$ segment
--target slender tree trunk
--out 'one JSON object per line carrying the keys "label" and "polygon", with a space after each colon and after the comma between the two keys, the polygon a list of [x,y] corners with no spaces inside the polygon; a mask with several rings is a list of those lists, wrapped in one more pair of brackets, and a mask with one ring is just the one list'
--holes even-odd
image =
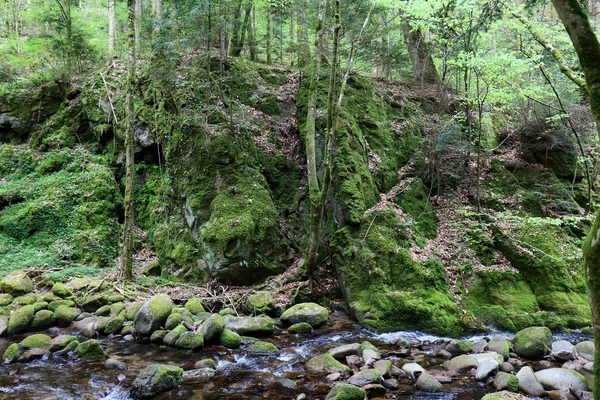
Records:
{"label": "slender tree trunk", "polygon": [[[578,0],[551,0],[573,44],[585,76],[590,102],[590,108],[595,119],[597,131],[600,137],[600,62],[600,43],[591,25],[586,12]],[[595,346],[594,379],[594,400],[600,400],[600,255],[600,209],[598,209],[593,226],[588,235],[583,247],[584,261],[588,296],[591,309]]]}
{"label": "slender tree trunk", "polygon": [[65,14],[66,34],[67,58],[67,72],[70,79],[73,70],[73,56],[74,56],[73,52],[72,29],[71,6],[71,0],[65,0],[65,11],[64,9]]}
{"label": "slender tree trunk", "polygon": [[154,32],[156,33],[160,32],[160,28],[162,16],[162,0],[152,0],[152,17],[154,24]]}
{"label": "slender tree trunk", "polygon": [[116,13],[115,0],[108,0],[108,48],[109,54],[112,58],[115,54],[116,48],[116,39],[117,35],[116,24]]}
{"label": "slender tree trunk", "polygon": [[308,33],[306,25],[306,13],[308,6],[308,0],[299,0],[299,6],[296,14],[297,18],[297,22],[298,54],[298,59],[297,64],[300,69],[306,66],[310,63],[310,51],[308,37]]}
{"label": "slender tree trunk", "polygon": [[136,0],[127,0],[128,14],[128,30],[127,34],[128,48],[127,100],[126,137],[125,143],[126,153],[125,169],[126,179],[124,198],[124,222],[121,255],[121,275],[124,280],[133,280],[132,255],[133,251],[134,209],[133,195],[134,191],[134,126],[135,122],[134,103],[134,87],[136,63],[135,39],[136,25]]}
{"label": "slender tree trunk", "polygon": [[257,61],[256,48],[256,6],[252,6],[251,20],[251,24],[249,32],[249,45],[250,59],[255,62]]}
{"label": "slender tree trunk", "polygon": [[242,0],[238,0],[236,3],[235,10],[233,17],[232,26],[231,40],[230,51],[230,56],[237,56],[235,53],[239,45],[240,39],[240,33],[242,25],[241,16]]}
{"label": "slender tree trunk", "polygon": [[219,0],[219,31],[220,39],[219,37],[220,45],[220,64],[222,65],[224,59],[226,55],[225,42],[225,19],[224,0]]}
{"label": "slender tree trunk", "polygon": [[418,81],[429,83],[439,83],[440,79],[431,54],[428,49],[421,30],[419,29],[412,29],[409,23],[405,21],[402,27],[405,40],[411,60],[413,66],[413,70]]}
{"label": "slender tree trunk", "polygon": [[140,42],[140,34],[142,15],[142,0],[135,0],[134,12],[135,14],[135,45],[139,44]]}
{"label": "slender tree trunk", "polygon": [[244,44],[246,35],[248,31],[250,22],[250,17],[253,6],[252,0],[248,0],[245,7],[243,23],[241,27],[241,32],[236,40],[235,36],[233,37],[232,42],[232,56],[239,57],[243,49]]}
{"label": "slender tree trunk", "polygon": [[294,10],[292,6],[290,9],[289,36],[289,41],[290,45],[289,46],[291,62],[290,60],[290,66],[293,67],[296,60],[296,49],[297,45],[295,37],[294,22]]}
{"label": "slender tree trunk", "polygon": [[269,0],[267,7],[267,25],[266,48],[266,60],[267,64],[272,64],[272,39],[273,35],[272,18],[272,6]]}

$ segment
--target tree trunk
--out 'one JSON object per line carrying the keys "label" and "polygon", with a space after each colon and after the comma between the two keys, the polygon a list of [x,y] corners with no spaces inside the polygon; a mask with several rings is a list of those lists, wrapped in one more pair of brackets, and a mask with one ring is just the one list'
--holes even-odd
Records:
{"label": "tree trunk", "polygon": [[134,12],[135,24],[135,41],[134,45],[136,45],[141,42],[140,41],[140,34],[142,14],[142,0],[135,0]]}
{"label": "tree trunk", "polygon": [[219,37],[220,45],[220,62],[222,66],[222,64],[226,54],[225,45],[225,19],[224,0],[219,0],[219,31],[220,39]]}
{"label": "tree trunk", "polygon": [[249,32],[249,47],[250,59],[255,62],[257,61],[256,50],[256,6],[252,6],[251,21]]}
{"label": "tree trunk", "polygon": [[[600,62],[600,43],[591,25],[586,12],[578,0],[551,0],[571,39],[583,70],[590,101],[590,108],[595,120],[597,130],[600,137]],[[584,261],[588,296],[591,309],[595,346],[594,381],[594,400],[600,400],[600,350],[600,208],[596,214],[595,221],[592,228],[587,237],[583,247]]]}
{"label": "tree trunk", "polygon": [[162,15],[162,0],[152,0],[152,16],[154,24],[154,32],[156,33],[160,32],[160,27]]}
{"label": "tree trunk", "polygon": [[126,92],[127,94],[127,107],[125,151],[126,155],[125,168],[126,182],[124,196],[124,222],[121,255],[121,264],[120,269],[121,277],[125,280],[133,280],[132,255],[133,251],[134,207],[133,201],[134,183],[134,126],[135,122],[134,105],[134,86],[136,63],[135,39],[136,25],[136,2],[140,0],[127,0],[128,14],[128,30],[127,34],[128,48],[128,68]]}
{"label": "tree trunk", "polygon": [[232,40],[232,56],[239,57],[242,51],[245,42],[245,38],[249,28],[250,18],[251,13],[253,6],[252,0],[248,0],[245,7],[244,14],[244,18],[243,23],[241,27],[241,33],[236,41],[235,36]]}
{"label": "tree trunk", "polygon": [[116,46],[116,39],[117,35],[116,28],[116,13],[115,0],[108,0],[108,48],[109,54],[112,58],[115,54]]}
{"label": "tree trunk", "polygon": [[310,63],[310,51],[308,37],[308,33],[306,25],[306,13],[308,6],[307,0],[300,0],[298,9],[296,14],[297,18],[297,28],[298,50],[298,57],[297,64],[300,69],[306,66]]}
{"label": "tree trunk", "polygon": [[237,56],[234,54],[237,50],[239,41],[240,41],[240,33],[242,25],[241,16],[242,0],[239,0],[236,2],[235,11],[233,16],[232,27],[230,52],[230,56]]}
{"label": "tree trunk", "polygon": [[418,81],[429,83],[439,83],[440,79],[430,52],[427,47],[426,43],[421,30],[419,29],[412,29],[409,23],[405,21],[402,27],[405,40],[411,60],[413,66],[413,70]]}
{"label": "tree trunk", "polygon": [[272,44],[273,31],[272,24],[272,7],[270,2],[268,2],[267,8],[267,25],[266,48],[266,60],[267,64],[271,64],[272,62],[272,55],[271,57],[272,48],[271,50]]}

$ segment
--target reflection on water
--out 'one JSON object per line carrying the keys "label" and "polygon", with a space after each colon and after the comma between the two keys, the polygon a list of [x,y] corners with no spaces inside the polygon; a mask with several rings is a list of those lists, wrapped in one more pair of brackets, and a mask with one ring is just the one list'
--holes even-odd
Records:
{"label": "reflection on water", "polygon": [[[128,400],[128,388],[139,371],[147,365],[153,363],[165,363],[180,366],[186,370],[191,369],[196,361],[209,357],[217,361],[217,375],[209,379],[184,383],[180,388],[156,398],[161,399],[190,399],[213,400],[262,399],[284,400],[295,399],[298,394],[305,393],[308,400],[324,397],[331,387],[324,379],[307,376],[304,372],[304,363],[310,358],[342,344],[369,340],[384,352],[392,349],[393,343],[402,338],[413,344],[438,343],[442,338],[420,332],[398,332],[379,334],[359,328],[345,315],[337,313],[331,316],[330,322],[310,335],[297,336],[278,330],[273,336],[266,339],[280,348],[281,354],[271,356],[256,356],[248,354],[243,350],[227,350],[220,346],[207,346],[200,351],[194,352],[153,345],[146,342],[127,342],[121,339],[110,340],[105,338],[100,340],[109,355],[120,359],[128,365],[128,371],[105,370],[102,363],[83,363],[66,358],[55,358],[0,366],[0,399],[87,399]],[[446,392],[439,394],[416,392],[413,384],[404,384],[396,391],[388,391],[386,398],[393,399],[426,400],[440,399],[479,400],[485,393],[493,390],[472,380],[466,379],[445,385]],[[423,346],[422,354],[417,357],[419,362],[430,370],[441,370],[443,360],[434,358],[433,351],[425,351],[428,346]],[[575,341],[589,338],[577,334],[559,338]],[[9,343],[3,340],[0,344],[0,355]],[[497,333],[488,333],[487,335],[471,336],[472,340]],[[513,335],[498,332],[504,336],[511,337]]]}

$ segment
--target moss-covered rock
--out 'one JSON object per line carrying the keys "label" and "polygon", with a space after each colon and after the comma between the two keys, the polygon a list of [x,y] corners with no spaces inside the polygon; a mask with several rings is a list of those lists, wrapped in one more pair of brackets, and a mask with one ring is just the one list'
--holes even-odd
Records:
{"label": "moss-covered rock", "polygon": [[55,351],[61,350],[68,346],[69,344],[73,342],[77,342],[77,337],[76,337],[72,335],[60,335],[52,339],[50,346],[50,351],[54,352]]}
{"label": "moss-covered rock", "polygon": [[150,341],[153,343],[163,343],[163,339],[164,339],[168,332],[165,330],[155,330],[150,337]]}
{"label": "moss-covered rock", "polygon": [[[114,303],[110,305],[110,314],[114,316],[119,315],[126,310],[127,306],[125,303],[121,302],[114,302]],[[123,318],[125,318],[125,314],[123,314]]]}
{"label": "moss-covered rock", "polygon": [[110,305],[106,305],[97,309],[94,314],[98,316],[109,316],[111,313],[111,307]]}
{"label": "moss-covered rock", "polygon": [[55,301],[51,301],[48,305],[49,310],[55,312],[58,307],[62,306],[73,307],[75,306],[75,302],[71,300],[53,300]]}
{"label": "moss-covered rock", "polygon": [[204,339],[203,335],[199,332],[184,332],[179,336],[175,342],[175,347],[194,350],[200,348],[204,346]]}
{"label": "moss-covered rock", "polygon": [[152,398],[163,392],[174,388],[181,384],[183,380],[183,369],[175,366],[157,364],[153,364],[143,369],[137,376],[132,384],[131,392],[131,396],[136,399],[147,399]]}
{"label": "moss-covered rock", "polygon": [[518,392],[518,378],[514,375],[504,372],[498,372],[494,379],[493,384],[496,390],[506,390],[510,392]]}
{"label": "moss-covered rock", "polygon": [[313,357],[305,364],[305,369],[308,373],[317,375],[322,374],[329,374],[337,372],[344,374],[350,373],[351,369],[338,361],[329,354],[324,354]]}
{"label": "moss-covered rock", "polygon": [[291,333],[296,334],[309,333],[313,331],[313,327],[308,323],[306,322],[301,322],[292,325],[288,327],[288,331]]}
{"label": "moss-covered rock", "polygon": [[69,298],[73,296],[73,294],[69,288],[65,285],[64,284],[59,282],[60,283],[55,283],[52,288],[52,292],[54,295],[64,299]]}
{"label": "moss-covered rock", "polygon": [[241,345],[241,339],[240,335],[233,331],[229,329],[224,329],[221,334],[219,338],[219,343],[225,347],[232,349],[238,349]]}
{"label": "moss-covered rock", "polygon": [[33,320],[30,325],[29,330],[34,331],[38,331],[47,329],[55,325],[56,322],[55,313],[49,310],[41,310],[36,312],[34,316]]}
{"label": "moss-covered rock", "polygon": [[29,336],[22,340],[20,344],[23,348],[28,349],[36,348],[41,347],[47,346],[51,343],[52,339],[48,335],[42,334],[35,334]]}
{"label": "moss-covered rock", "polygon": [[132,321],[134,320],[137,313],[142,306],[143,306],[144,302],[140,301],[138,302],[133,302],[128,305],[127,304],[125,317],[127,321]]}
{"label": "moss-covered rock", "polygon": [[103,330],[105,334],[114,334],[120,332],[123,327],[124,319],[123,317],[117,316],[116,316],[109,318],[105,325]]}
{"label": "moss-covered rock", "polygon": [[184,333],[188,331],[186,327],[182,325],[179,325],[169,332],[164,336],[163,341],[164,344],[169,346],[173,346],[179,337]]}
{"label": "moss-covered rock", "polygon": [[273,354],[277,355],[281,352],[275,345],[269,342],[261,341],[256,341],[248,346],[246,349],[247,352],[253,354],[265,355],[266,354]]}
{"label": "moss-covered rock", "polygon": [[164,326],[166,330],[171,330],[175,328],[176,326],[180,325],[183,319],[182,315],[179,313],[172,312],[169,316],[166,321]]}
{"label": "moss-covered rock", "polygon": [[203,305],[202,299],[198,298],[190,298],[185,304],[185,308],[188,310],[193,314],[197,315],[197,314],[205,312]]}
{"label": "moss-covered rock", "polygon": [[7,293],[4,293],[0,294],[0,307],[3,307],[8,305],[11,304],[12,300],[13,300],[13,296]]}
{"label": "moss-covered rock", "polygon": [[223,317],[225,322],[225,328],[229,329],[243,336],[267,336],[273,334],[275,327],[275,322],[272,318],[266,317],[234,317],[230,315]]}
{"label": "moss-covered rock", "polygon": [[13,296],[20,296],[29,293],[33,290],[33,284],[26,272],[22,271],[16,271],[9,274],[0,280],[0,289],[4,292],[9,294]]}
{"label": "moss-covered rock", "polygon": [[80,315],[81,311],[79,308],[62,305],[57,308],[54,313],[55,318],[58,325],[62,327],[66,327],[70,325],[74,319]]}
{"label": "moss-covered rock", "polygon": [[20,348],[19,350],[19,345],[16,343],[11,343],[6,349],[4,353],[3,358],[5,361],[12,362],[16,360],[19,356]]}
{"label": "moss-covered rock", "polygon": [[218,340],[225,327],[225,321],[223,317],[217,314],[212,314],[200,325],[199,330],[204,337],[204,339],[207,343],[214,342]]}
{"label": "moss-covered rock", "polygon": [[502,355],[505,361],[509,358],[511,349],[511,345],[509,341],[504,338],[500,336],[494,336],[489,340],[488,345],[488,350],[495,352]]}
{"label": "moss-covered rock", "polygon": [[339,383],[334,386],[326,396],[325,400],[364,400],[367,396],[365,390],[350,384]]}
{"label": "moss-covered rock", "polygon": [[263,314],[267,314],[275,310],[275,302],[270,292],[266,291],[261,291],[254,294],[249,295],[246,302],[246,306],[252,313],[256,315]]}
{"label": "moss-covered rock", "polygon": [[304,322],[309,323],[312,327],[316,328],[326,323],[330,314],[327,309],[315,303],[301,303],[293,306],[286,310],[280,317],[281,321],[287,324],[294,324]]}
{"label": "moss-covered rock", "polygon": [[30,325],[34,318],[35,310],[32,305],[26,305],[16,310],[10,317],[8,324],[8,328],[7,332],[10,334],[14,334],[24,332]]}
{"label": "moss-covered rock", "polygon": [[522,357],[530,359],[541,359],[550,352],[553,340],[553,336],[550,330],[545,327],[529,327],[517,332],[513,340],[514,349],[515,353]]}
{"label": "moss-covered rock", "polygon": [[479,364],[478,360],[474,357],[469,355],[460,355],[453,358],[449,361],[445,363],[445,367],[449,370],[460,372],[464,372],[468,371],[473,368],[477,368]]}
{"label": "moss-covered rock", "polygon": [[164,325],[164,324],[171,313],[173,307],[173,303],[170,297],[164,293],[153,297],[142,306],[137,313],[134,320],[134,328],[140,335],[149,336],[155,330]]}
{"label": "moss-covered rock", "polygon": [[75,352],[80,359],[87,361],[100,361],[106,359],[106,355],[103,348],[98,341],[94,339],[87,340],[89,341],[81,343],[76,347]]}
{"label": "moss-covered rock", "polygon": [[473,351],[474,347],[474,343],[468,340],[451,340],[446,347],[447,351],[454,356],[468,353]]}
{"label": "moss-covered rock", "polygon": [[23,295],[13,298],[13,299],[12,303],[16,305],[31,305],[35,303],[38,299],[39,298],[35,295],[30,293]]}
{"label": "moss-covered rock", "polygon": [[38,311],[47,309],[48,305],[48,303],[44,301],[38,301],[33,304],[35,312],[37,313]]}
{"label": "moss-covered rock", "polygon": [[81,299],[77,302],[78,306],[83,310],[87,312],[95,312],[101,307],[109,304],[108,297],[104,294],[98,294],[96,295],[88,296]]}

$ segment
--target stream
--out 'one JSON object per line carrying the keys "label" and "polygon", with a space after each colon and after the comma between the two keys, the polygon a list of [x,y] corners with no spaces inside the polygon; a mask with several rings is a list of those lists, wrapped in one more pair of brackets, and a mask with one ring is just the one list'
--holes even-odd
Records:
{"label": "stream", "polygon": [[[243,349],[230,350],[218,345],[205,346],[201,351],[190,351],[152,344],[147,341],[127,341],[122,337],[103,337],[99,339],[108,355],[126,363],[128,369],[124,371],[104,369],[104,362],[84,363],[73,358],[52,356],[24,363],[16,363],[0,366],[0,399],[58,399],[62,400],[83,399],[129,400],[129,386],[140,370],[152,363],[176,364],[186,370],[193,369],[196,362],[202,359],[211,358],[217,362],[217,373],[214,377],[201,380],[185,381],[179,388],[155,397],[159,399],[198,399],[205,400],[228,399],[294,399],[303,392],[308,400],[323,399],[333,385],[323,377],[311,377],[304,372],[304,363],[310,358],[342,344],[369,341],[383,352],[394,351],[393,344],[399,339],[406,339],[411,343],[412,356],[408,358],[389,358],[398,366],[408,360],[417,362],[429,371],[444,370],[442,365],[445,360],[435,357],[435,353],[447,339],[419,332],[407,331],[379,334],[361,328],[344,313],[331,313],[329,323],[307,335],[294,335],[279,329],[271,336],[264,339],[276,345],[282,352],[276,356],[255,356],[247,354]],[[401,383],[399,389],[386,392],[385,399],[442,399],[479,400],[485,394],[494,390],[490,387],[464,376],[444,385],[445,392],[436,394],[416,391],[413,382]],[[570,341],[586,339],[580,335],[554,335]],[[0,355],[11,342],[0,338]],[[72,333],[69,329],[56,329],[52,335]],[[25,336],[14,336],[11,341],[19,341]],[[485,335],[467,337],[474,340]],[[513,334],[500,333],[511,339]]]}

